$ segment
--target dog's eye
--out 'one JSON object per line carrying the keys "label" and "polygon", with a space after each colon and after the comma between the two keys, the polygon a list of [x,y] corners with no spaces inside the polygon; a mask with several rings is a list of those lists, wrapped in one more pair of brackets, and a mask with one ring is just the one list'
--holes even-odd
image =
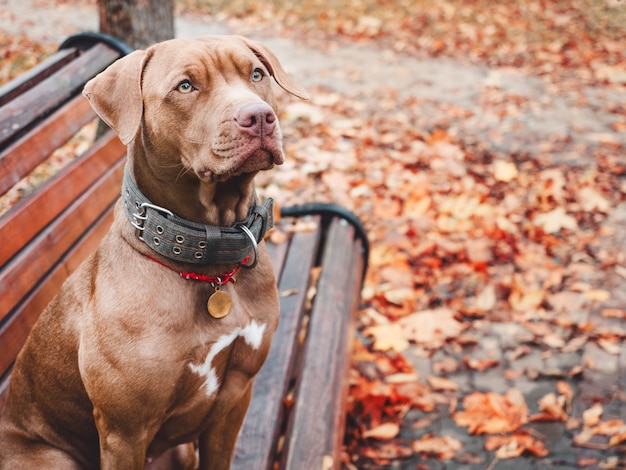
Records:
{"label": "dog's eye", "polygon": [[256,68],[252,73],[252,81],[257,82],[261,81],[262,80],[264,76],[264,72],[260,69]]}
{"label": "dog's eye", "polygon": [[193,86],[188,80],[184,80],[177,86],[177,90],[182,93],[188,93],[194,90]]}

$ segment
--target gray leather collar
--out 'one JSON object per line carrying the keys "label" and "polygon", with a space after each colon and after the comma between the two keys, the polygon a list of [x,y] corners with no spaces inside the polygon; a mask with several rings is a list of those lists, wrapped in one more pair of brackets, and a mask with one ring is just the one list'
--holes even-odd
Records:
{"label": "gray leather collar", "polygon": [[[253,267],[256,263],[256,246],[263,238],[266,232],[273,227],[273,201],[270,197],[263,205],[253,204],[247,218],[230,227],[221,227],[201,224],[180,218],[167,209],[153,204],[137,187],[126,166],[122,187],[122,199],[126,216],[129,221],[137,230],[137,237],[157,253],[175,261],[199,265],[222,264],[238,264],[244,267]],[[254,257],[253,263],[242,263],[251,253]]]}

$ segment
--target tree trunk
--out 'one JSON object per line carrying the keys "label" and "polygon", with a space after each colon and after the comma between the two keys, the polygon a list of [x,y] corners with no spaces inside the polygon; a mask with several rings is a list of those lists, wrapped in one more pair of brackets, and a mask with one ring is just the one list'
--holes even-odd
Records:
{"label": "tree trunk", "polygon": [[100,31],[106,33],[123,40],[135,48],[144,49],[157,42],[174,38],[174,0],[98,0],[100,23]]}

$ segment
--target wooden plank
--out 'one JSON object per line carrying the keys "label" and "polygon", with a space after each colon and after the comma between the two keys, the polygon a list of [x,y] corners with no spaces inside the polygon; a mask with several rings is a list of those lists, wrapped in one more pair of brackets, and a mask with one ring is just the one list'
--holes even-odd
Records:
{"label": "wooden plank", "polygon": [[346,291],[351,298],[352,303],[349,312],[345,313],[350,316],[345,325],[346,329],[343,334],[345,341],[344,350],[338,353],[342,363],[337,365],[337,387],[332,407],[334,411],[333,437],[330,442],[332,453],[330,452],[334,468],[339,469],[341,465],[341,457],[340,452],[343,446],[344,440],[350,381],[350,371],[353,352],[354,340],[356,336],[356,319],[361,300],[361,292],[363,277],[363,266],[364,260],[362,243],[360,239],[355,239],[353,247],[351,269],[353,269],[348,280]]}
{"label": "wooden plank", "polygon": [[280,275],[282,271],[284,264],[289,244],[287,240],[285,243],[276,244],[268,241],[267,240],[266,245],[269,253],[273,268],[274,274],[278,283],[280,279]]}
{"label": "wooden plank", "polygon": [[279,292],[291,294],[280,297],[280,322],[266,361],[255,380],[252,400],[237,443],[231,469],[272,469],[278,439],[284,412],[284,400],[290,384],[292,367],[296,356],[298,338],[305,307],[311,269],[315,263],[321,234],[319,219],[316,231],[295,233],[292,238],[283,271],[280,277]]}
{"label": "wooden plank", "polygon": [[[125,159],[122,159],[66,210],[61,214],[29,244],[29,249],[21,252],[2,268],[0,275],[0,321],[10,313],[24,296],[57,261],[66,252],[112,201],[119,197]],[[0,350],[4,349],[0,340]]]}
{"label": "wooden plank", "polygon": [[36,320],[49,302],[56,294],[69,275],[95,250],[103,236],[107,233],[113,219],[113,205],[106,209],[104,214],[100,214],[96,219],[96,224],[87,232],[55,267],[41,283],[36,284],[35,288],[16,309],[0,329],[0,373],[7,375],[7,371],[12,365]]}
{"label": "wooden plank", "polygon": [[[47,225],[52,221],[81,194],[93,184],[126,153],[126,148],[111,130],[84,154],[72,162],[46,183],[37,191],[0,218],[0,265],[4,264],[10,259]],[[3,290],[0,286],[0,298],[3,294]],[[0,313],[4,308],[0,307]]]}
{"label": "wooden plank", "polygon": [[40,83],[0,108],[0,146],[4,145],[12,139],[31,127],[31,125],[43,116],[48,114],[82,89],[84,83],[119,57],[119,53],[102,44],[98,44]]}
{"label": "wooden plank", "polygon": [[41,62],[4,85],[0,89],[0,106],[4,105],[15,97],[36,85],[78,56],[79,52],[76,48],[67,48],[59,51]]}
{"label": "wooden plank", "polygon": [[342,220],[334,219],[329,228],[322,261],[322,269],[308,329],[302,366],[302,376],[297,385],[294,405],[287,432],[281,467],[290,470],[331,468],[340,469],[339,442],[342,436],[344,427],[341,400],[341,393],[345,390],[350,357],[346,355],[353,339],[348,337],[354,317],[355,310],[354,298],[358,296],[360,285],[360,269],[353,269],[360,264],[353,256],[361,252],[354,250],[353,227]]}
{"label": "wooden plank", "polygon": [[60,147],[85,125],[97,116],[87,101],[83,96],[78,96],[62,107],[42,122],[35,128],[23,136],[0,153],[0,195],[3,194],[52,154],[56,149]]}

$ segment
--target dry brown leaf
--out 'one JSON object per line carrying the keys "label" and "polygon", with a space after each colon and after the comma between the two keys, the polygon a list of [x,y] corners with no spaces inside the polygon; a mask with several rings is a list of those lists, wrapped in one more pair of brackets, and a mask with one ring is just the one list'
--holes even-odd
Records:
{"label": "dry brown leaf", "polygon": [[546,457],[549,453],[543,442],[525,433],[517,432],[510,436],[488,436],[485,442],[485,449],[491,451],[495,450],[495,456],[500,459],[508,459],[518,457],[526,450],[538,457]]}
{"label": "dry brown leaf", "polygon": [[608,353],[612,355],[621,355],[621,346],[617,343],[604,338],[599,338],[596,342],[600,347]]}
{"label": "dry brown leaf", "polygon": [[430,375],[428,378],[428,382],[434,390],[441,391],[455,391],[459,389],[459,385],[455,382],[449,379]]}
{"label": "dry brown leaf", "polygon": [[594,426],[598,424],[603,413],[603,406],[599,403],[595,403],[593,406],[583,412],[582,416],[583,418],[583,422],[584,426],[589,427]]}
{"label": "dry brown leaf", "polygon": [[485,359],[473,358],[469,356],[464,356],[462,360],[465,365],[472,370],[483,371],[487,370],[488,368],[495,367],[499,365],[500,361],[495,359]]}
{"label": "dry brown leaf", "polygon": [[397,373],[385,376],[385,382],[389,384],[398,384],[416,382],[419,378],[419,372],[410,372],[408,373]]}
{"label": "dry brown leaf", "polygon": [[378,325],[366,328],[364,332],[365,334],[374,338],[373,348],[378,351],[385,351],[392,350],[398,352],[402,352],[409,348],[409,343],[405,337],[404,332],[400,324],[395,323],[387,323],[389,324]]}
{"label": "dry brown leaf", "polygon": [[611,298],[611,294],[609,291],[600,289],[591,289],[584,292],[583,294],[585,298],[591,301],[600,302],[605,302]]}
{"label": "dry brown leaf", "polygon": [[372,438],[378,440],[389,440],[395,438],[399,434],[400,426],[396,423],[385,423],[363,432],[363,438]]}
{"label": "dry brown leaf", "polygon": [[411,446],[414,452],[421,453],[431,456],[435,456],[440,460],[448,460],[453,458],[456,453],[463,448],[463,444],[457,439],[450,436],[435,437],[431,435],[427,435],[418,440],[414,441]]}
{"label": "dry brown leaf", "polygon": [[[555,393],[549,393],[538,400],[538,406],[539,410],[543,411],[553,419],[562,421],[566,421],[568,417],[565,408],[568,399],[562,395],[557,396]],[[530,420],[533,420],[532,416]]]}
{"label": "dry brown leaf", "polygon": [[621,309],[603,309],[601,312],[602,317],[611,318],[626,319],[626,311]]}
{"label": "dry brown leaf", "polygon": [[557,207],[557,208],[549,212],[538,215],[533,219],[533,223],[537,226],[542,228],[545,233],[550,234],[559,232],[563,229],[565,229],[573,231],[578,229],[578,224],[576,220],[573,216],[568,215],[563,207]]}
{"label": "dry brown leaf", "polygon": [[412,314],[400,319],[398,323],[404,331],[406,339],[430,348],[437,348],[442,346],[448,339],[457,337],[463,330],[464,326],[454,318],[454,311],[444,308],[435,310],[428,310]]}
{"label": "dry brown leaf", "polygon": [[514,163],[498,160],[493,164],[493,172],[494,178],[498,181],[507,182],[507,183],[513,180],[518,177],[518,172],[517,168]]}
{"label": "dry brown leaf", "polygon": [[485,393],[475,392],[463,398],[463,411],[458,412],[454,415],[454,419],[458,426],[467,426],[469,434],[490,434],[511,432],[517,429],[528,421],[528,409],[523,395],[517,389],[511,389],[504,396],[491,392]]}

